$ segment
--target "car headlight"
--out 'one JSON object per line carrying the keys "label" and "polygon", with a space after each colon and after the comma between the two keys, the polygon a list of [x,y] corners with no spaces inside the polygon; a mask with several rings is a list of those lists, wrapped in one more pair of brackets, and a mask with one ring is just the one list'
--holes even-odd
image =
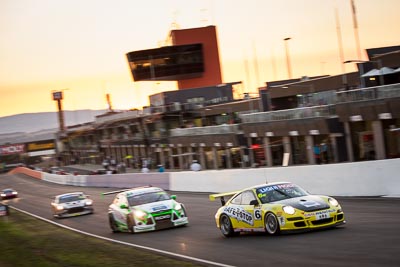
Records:
{"label": "car headlight", "polygon": [[1,196],[1,197],[5,197],[6,195],[2,193]]}
{"label": "car headlight", "polygon": [[336,206],[336,208],[339,204],[337,200],[333,198],[328,198],[329,203],[333,206]]}
{"label": "car headlight", "polygon": [[141,210],[135,210],[134,212],[134,216],[139,219],[142,220],[144,220],[147,214],[145,212]]}
{"label": "car headlight", "polygon": [[182,209],[182,205],[179,203],[177,203],[174,208],[176,210],[181,210]]}
{"label": "car headlight", "polygon": [[283,209],[284,212],[290,215],[293,215],[295,213],[295,209],[291,206],[284,206]]}
{"label": "car headlight", "polygon": [[56,205],[55,208],[56,206],[56,210],[60,211],[64,209],[65,208],[61,205]]}
{"label": "car headlight", "polygon": [[85,205],[89,206],[93,204],[93,200],[89,199],[88,198],[85,202]]}

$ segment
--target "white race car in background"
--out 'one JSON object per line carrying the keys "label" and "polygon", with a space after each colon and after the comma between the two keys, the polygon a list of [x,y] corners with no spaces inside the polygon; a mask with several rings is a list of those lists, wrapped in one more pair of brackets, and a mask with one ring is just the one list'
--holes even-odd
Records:
{"label": "white race car in background", "polygon": [[110,227],[113,232],[129,232],[133,233],[149,231],[186,225],[189,223],[187,215],[183,204],[176,202],[176,195],[170,195],[160,188],[149,186],[129,189],[105,193],[102,195],[117,194],[109,208],[108,214]]}
{"label": "white race car in background", "polygon": [[72,193],[67,193],[55,196],[54,200],[51,202],[51,206],[54,217],[60,218],[65,217],[80,216],[78,215],[90,214],[94,212],[93,204],[93,200],[89,198],[91,196],[86,195],[82,192],[74,192]]}

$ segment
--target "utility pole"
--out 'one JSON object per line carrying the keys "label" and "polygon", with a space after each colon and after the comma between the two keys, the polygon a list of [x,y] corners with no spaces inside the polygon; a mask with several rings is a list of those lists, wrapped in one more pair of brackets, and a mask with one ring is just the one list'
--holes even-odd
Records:
{"label": "utility pole", "polygon": [[284,39],[286,55],[287,66],[289,79],[292,79],[292,73],[290,60],[288,44],[288,41],[292,39],[289,37],[285,38]]}

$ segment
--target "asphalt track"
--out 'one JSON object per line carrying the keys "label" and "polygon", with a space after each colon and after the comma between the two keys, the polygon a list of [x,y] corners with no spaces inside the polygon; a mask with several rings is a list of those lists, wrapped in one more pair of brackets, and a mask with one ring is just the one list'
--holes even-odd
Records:
{"label": "asphalt track", "polygon": [[[216,227],[214,220],[214,214],[220,204],[219,202],[210,202],[207,194],[198,194],[178,192],[170,192],[177,195],[177,200],[185,204],[190,221],[189,226],[178,228],[137,234],[121,233],[113,234],[109,227],[107,217],[107,208],[114,196],[101,196],[102,192],[115,190],[111,188],[87,188],[59,185],[37,180],[21,175],[0,175],[0,189],[11,187],[19,192],[19,198],[7,201],[9,205],[76,229],[105,237],[139,245],[228,265],[237,266],[265,266],[269,265],[284,266],[400,266],[400,198],[338,198],[344,210],[347,224],[342,227],[304,233],[286,234],[279,236],[267,236],[263,233],[251,234],[245,234],[232,238],[224,238]],[[94,200],[95,214],[63,219],[53,219],[50,207],[51,198],[55,195],[74,191],[83,191],[91,196]]]}

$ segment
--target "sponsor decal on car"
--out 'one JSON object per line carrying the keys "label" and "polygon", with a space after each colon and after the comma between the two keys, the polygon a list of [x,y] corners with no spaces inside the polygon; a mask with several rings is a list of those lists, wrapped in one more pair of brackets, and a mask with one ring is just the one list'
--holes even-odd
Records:
{"label": "sponsor decal on car", "polygon": [[306,213],[303,215],[307,218],[314,216],[315,216],[317,220],[328,218],[330,218],[330,214],[333,212],[335,212],[335,209],[330,209],[328,210],[319,211],[308,213]]}
{"label": "sponsor decal on car", "polygon": [[295,187],[295,185],[291,184],[280,184],[280,185],[264,186],[266,187],[258,188],[257,190],[257,194],[262,194],[271,191],[287,188]]}
{"label": "sponsor decal on car", "polygon": [[224,210],[225,213],[229,216],[238,220],[239,221],[241,221],[253,226],[254,224],[254,220],[252,214],[249,212],[240,207],[225,207]]}
{"label": "sponsor decal on car", "polygon": [[172,216],[168,214],[169,215],[165,215],[154,217],[154,219],[158,221],[159,220],[161,220],[168,219]]}
{"label": "sponsor decal on car", "polygon": [[159,206],[155,206],[151,207],[152,211],[154,212],[162,210],[164,210],[168,209],[168,207],[164,205],[157,205]]}

